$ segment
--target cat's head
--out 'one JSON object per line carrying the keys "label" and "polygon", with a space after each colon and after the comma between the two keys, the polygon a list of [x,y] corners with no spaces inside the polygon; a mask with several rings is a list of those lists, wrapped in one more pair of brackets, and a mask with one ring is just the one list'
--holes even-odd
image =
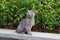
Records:
{"label": "cat's head", "polygon": [[27,13],[27,17],[29,18],[33,18],[35,15],[35,11],[33,10],[28,10]]}

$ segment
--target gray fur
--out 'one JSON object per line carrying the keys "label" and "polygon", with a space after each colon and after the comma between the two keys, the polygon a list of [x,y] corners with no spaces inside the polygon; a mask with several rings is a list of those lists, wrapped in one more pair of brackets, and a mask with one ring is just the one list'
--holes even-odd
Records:
{"label": "gray fur", "polygon": [[26,18],[21,21],[18,26],[16,30],[17,33],[23,33],[23,32],[27,34],[31,35],[31,29],[34,23],[34,19],[35,13],[33,10],[28,10],[27,13]]}

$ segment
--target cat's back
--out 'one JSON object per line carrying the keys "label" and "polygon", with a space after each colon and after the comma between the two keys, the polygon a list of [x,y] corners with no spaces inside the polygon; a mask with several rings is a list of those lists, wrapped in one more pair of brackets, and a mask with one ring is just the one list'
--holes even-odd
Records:
{"label": "cat's back", "polygon": [[24,19],[18,23],[21,25],[25,25],[26,23],[26,19]]}

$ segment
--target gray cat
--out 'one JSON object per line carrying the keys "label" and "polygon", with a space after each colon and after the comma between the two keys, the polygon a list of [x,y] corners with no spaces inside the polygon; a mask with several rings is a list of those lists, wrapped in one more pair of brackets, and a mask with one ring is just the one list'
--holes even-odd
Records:
{"label": "gray cat", "polygon": [[27,13],[26,18],[21,21],[18,26],[16,30],[17,33],[23,33],[23,31],[26,35],[27,34],[31,35],[31,29],[34,23],[34,19],[35,13],[33,10],[28,10]]}

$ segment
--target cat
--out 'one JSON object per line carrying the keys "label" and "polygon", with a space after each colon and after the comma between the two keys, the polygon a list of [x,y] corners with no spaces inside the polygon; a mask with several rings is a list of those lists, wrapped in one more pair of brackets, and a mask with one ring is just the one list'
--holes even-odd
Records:
{"label": "cat", "polygon": [[18,28],[17,26],[16,32],[21,34],[21,33],[25,32],[23,33],[31,35],[31,29],[34,24],[35,24],[34,21],[35,11],[33,10],[28,10],[26,16],[27,17],[20,22],[19,23]]}

